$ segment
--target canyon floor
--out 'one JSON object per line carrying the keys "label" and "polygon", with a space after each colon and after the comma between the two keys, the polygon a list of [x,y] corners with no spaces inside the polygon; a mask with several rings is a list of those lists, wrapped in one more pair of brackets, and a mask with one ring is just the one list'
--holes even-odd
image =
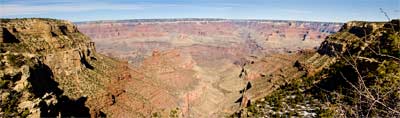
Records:
{"label": "canyon floor", "polygon": [[[288,79],[300,76],[305,73],[299,72],[296,68],[292,68],[296,61],[304,58],[305,53],[316,50],[321,43],[327,36],[339,30],[341,23],[293,21],[247,20],[203,19],[154,19],[152,20],[96,21],[75,23],[80,31],[90,37],[95,43],[97,52],[117,59],[126,61],[136,76],[141,83],[135,82],[127,82],[123,89],[133,97],[142,96],[145,102],[150,108],[138,105],[130,105],[133,98],[117,98],[116,103],[121,105],[125,104],[134,109],[142,109],[136,112],[144,116],[164,116],[174,114],[183,117],[221,117],[229,115],[238,110],[249,101],[257,99],[266,95],[280,85],[285,83]],[[118,116],[124,116],[120,109],[109,109],[116,114],[122,113]]]}

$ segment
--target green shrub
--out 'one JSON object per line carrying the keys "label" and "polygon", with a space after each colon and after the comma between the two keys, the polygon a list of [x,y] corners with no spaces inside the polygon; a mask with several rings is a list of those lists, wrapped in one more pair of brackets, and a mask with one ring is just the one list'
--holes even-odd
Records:
{"label": "green shrub", "polygon": [[10,65],[14,66],[19,67],[25,64],[24,60],[24,56],[20,55],[16,55],[11,54],[7,55],[7,61],[8,61]]}
{"label": "green shrub", "polygon": [[26,118],[30,113],[31,112],[27,109],[25,109],[21,114],[20,116],[23,118]]}
{"label": "green shrub", "polygon": [[7,86],[10,81],[11,80],[0,80],[0,89],[3,88],[7,87]]}
{"label": "green shrub", "polygon": [[175,108],[177,109],[172,109],[170,112],[170,113],[169,117],[172,118],[178,118],[179,116],[178,112],[179,114],[179,108]]}
{"label": "green shrub", "polygon": [[316,112],[318,115],[318,117],[323,118],[334,118],[335,114],[334,116],[335,112],[333,110],[327,109],[318,109],[320,110],[316,110]]}

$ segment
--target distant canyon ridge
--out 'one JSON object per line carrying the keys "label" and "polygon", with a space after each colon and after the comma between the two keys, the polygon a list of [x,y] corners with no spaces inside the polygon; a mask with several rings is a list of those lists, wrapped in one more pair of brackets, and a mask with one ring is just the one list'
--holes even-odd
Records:
{"label": "distant canyon ridge", "polygon": [[[157,111],[176,109],[181,116],[214,117],[221,117],[230,114],[240,108],[240,99],[244,99],[241,90],[249,84],[253,85],[247,99],[254,99],[264,95],[276,87],[273,79],[267,81],[259,78],[272,77],[279,81],[279,76],[288,74],[286,67],[301,57],[297,53],[306,50],[315,50],[327,36],[338,31],[343,24],[331,22],[288,21],[274,20],[240,20],[218,19],[145,19],[139,20],[100,21],[80,22],[75,23],[79,31],[90,37],[95,43],[97,52],[119,59],[127,61],[132,69],[140,74],[143,81],[157,87],[157,91],[149,87],[133,87],[137,93],[131,96],[142,96],[146,104],[150,104],[152,111],[142,111],[142,115]],[[127,105],[131,107],[139,107],[125,109],[137,109],[144,106]],[[124,103],[124,99],[118,102]]]}
{"label": "distant canyon ridge", "polygon": [[258,56],[262,56],[268,53],[275,52],[292,52],[307,48],[316,48],[328,35],[338,31],[343,23],[318,22],[296,21],[253,20],[237,20],[215,19],[145,19],[143,20],[100,21],[86,22],[82,22],[76,23],[80,31],[92,38],[100,52],[110,56],[126,59],[135,64],[142,62],[145,57],[151,56],[153,51],[164,51],[174,49],[182,49],[192,54],[196,54],[196,60],[201,59],[205,55],[213,60],[212,56],[221,56],[226,57],[233,56],[232,58],[242,57],[251,55]]}

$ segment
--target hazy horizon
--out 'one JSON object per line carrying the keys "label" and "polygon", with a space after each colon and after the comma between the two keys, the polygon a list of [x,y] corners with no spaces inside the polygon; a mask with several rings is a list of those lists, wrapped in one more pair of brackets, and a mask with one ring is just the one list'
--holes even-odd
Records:
{"label": "hazy horizon", "polygon": [[356,20],[361,21],[387,21],[386,17],[380,10],[381,7],[392,19],[396,19],[400,18],[400,4],[399,0],[353,0],[349,1],[343,0],[329,1],[299,0],[234,0],[227,1],[221,0],[200,0],[194,1],[172,0],[168,1],[156,0],[117,0],[112,1],[100,0],[96,1],[92,0],[81,1],[59,0],[49,1],[51,0],[38,0],[34,1],[24,0],[15,1],[9,0],[0,0],[0,18],[32,18],[30,17],[63,19],[75,22],[88,21],[111,20],[144,19],[154,19],[209,18],[234,19],[250,19],[273,20],[294,20],[307,21],[330,22],[344,22]]}

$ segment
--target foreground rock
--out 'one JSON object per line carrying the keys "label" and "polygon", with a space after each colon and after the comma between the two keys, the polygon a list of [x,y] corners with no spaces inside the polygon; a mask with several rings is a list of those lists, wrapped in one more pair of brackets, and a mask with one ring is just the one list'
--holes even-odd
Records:
{"label": "foreground rock", "polygon": [[[52,117],[56,116],[67,117],[91,117],[107,116],[116,117],[129,116],[131,117],[150,116],[151,112],[161,109],[168,109],[175,104],[172,98],[168,98],[169,94],[150,84],[141,80],[141,74],[133,71],[127,67],[127,63],[118,61],[96,53],[94,43],[86,36],[80,33],[74,25],[70,22],[61,20],[45,19],[0,19],[0,88],[1,98],[0,117],[14,117],[18,116],[29,117]],[[153,102],[155,99],[153,93],[161,94],[165,99],[159,98],[157,102]],[[128,90],[125,86],[131,86]],[[165,104],[164,106],[156,104]]]}
{"label": "foreground rock", "polygon": [[304,75],[295,78],[285,84],[277,87],[278,89],[260,98],[251,101],[251,104],[246,105],[240,110],[231,116],[234,117],[326,117],[400,117],[400,94],[399,96],[400,86],[400,20],[393,20],[389,22],[363,22],[355,21],[347,23],[342,27],[340,31],[328,37],[321,45],[317,52],[309,54],[313,55],[299,60],[291,67],[295,67]]}

